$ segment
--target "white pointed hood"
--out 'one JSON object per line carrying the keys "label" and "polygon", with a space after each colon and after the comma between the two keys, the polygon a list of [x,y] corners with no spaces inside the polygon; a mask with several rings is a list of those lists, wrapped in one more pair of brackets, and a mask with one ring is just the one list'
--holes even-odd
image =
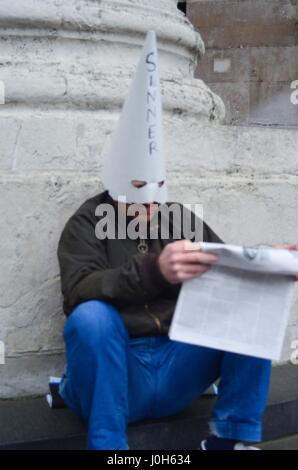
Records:
{"label": "white pointed hood", "polygon": [[[113,199],[125,198],[127,203],[144,203],[157,202],[164,203],[167,199],[167,191],[164,156],[162,120],[162,111],[158,63],[158,57],[155,32],[149,31],[147,35],[135,76],[128,95],[125,101],[117,127],[113,134],[109,149],[104,158],[103,175],[103,183]],[[142,188],[135,188],[132,182],[137,180],[146,183]]]}

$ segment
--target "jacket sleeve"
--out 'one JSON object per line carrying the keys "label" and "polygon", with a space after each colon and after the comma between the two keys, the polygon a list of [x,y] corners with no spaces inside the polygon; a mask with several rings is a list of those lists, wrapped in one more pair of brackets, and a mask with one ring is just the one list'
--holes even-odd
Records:
{"label": "jacket sleeve", "polygon": [[105,248],[105,242],[96,238],[93,223],[82,214],[73,216],[67,223],[60,237],[57,253],[60,267],[62,293],[64,297],[64,310],[67,315],[79,303],[86,300],[97,299],[108,301],[118,307],[131,303],[137,304],[149,301],[161,294],[165,286],[157,283],[154,278],[156,257],[150,253],[144,255],[140,254],[134,255],[125,263],[119,267],[111,268],[108,261]]}

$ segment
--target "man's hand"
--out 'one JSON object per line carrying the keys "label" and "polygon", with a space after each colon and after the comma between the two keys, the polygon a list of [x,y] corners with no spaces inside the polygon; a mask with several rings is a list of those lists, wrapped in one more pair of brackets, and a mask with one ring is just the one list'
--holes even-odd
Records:
{"label": "man's hand", "polygon": [[[275,245],[272,247],[279,249],[280,249],[297,250],[298,252],[298,245],[282,244],[278,244],[280,245]],[[296,281],[298,281],[298,275],[293,277]]]}
{"label": "man's hand", "polygon": [[173,285],[203,274],[210,269],[211,265],[215,263],[218,259],[218,256],[211,254],[204,253],[199,250],[199,244],[192,242],[189,240],[180,240],[169,244],[163,249],[158,258],[158,262],[159,268],[165,279]]}

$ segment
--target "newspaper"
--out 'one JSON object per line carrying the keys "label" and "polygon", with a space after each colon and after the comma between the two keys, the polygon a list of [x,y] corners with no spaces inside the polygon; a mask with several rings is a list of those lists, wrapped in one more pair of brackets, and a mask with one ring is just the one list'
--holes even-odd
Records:
{"label": "newspaper", "polygon": [[202,251],[217,254],[220,259],[203,275],[184,282],[179,295],[169,332],[170,339],[183,342],[236,353],[274,360],[280,360],[290,309],[293,302],[294,288],[293,275],[298,275],[298,251],[272,248],[268,246],[246,247],[231,245],[208,243],[200,243]]}

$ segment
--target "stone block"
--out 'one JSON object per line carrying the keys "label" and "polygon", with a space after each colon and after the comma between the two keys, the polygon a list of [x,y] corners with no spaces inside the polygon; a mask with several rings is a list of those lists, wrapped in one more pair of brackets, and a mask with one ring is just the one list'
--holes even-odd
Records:
{"label": "stone block", "polygon": [[[246,48],[240,49],[235,49],[232,48],[228,49],[224,49],[220,51],[215,49],[208,49],[202,59],[198,64],[196,71],[196,76],[208,83],[220,83],[225,82],[237,84],[238,83],[242,84],[250,81],[251,69],[251,61],[250,57],[251,53],[250,49]],[[219,69],[220,65],[226,68]]]}
{"label": "stone block", "polygon": [[[250,59],[250,64],[251,68],[250,79],[253,82],[265,82],[269,84],[277,83],[290,83],[298,78],[298,46],[293,47],[263,47],[251,48]],[[298,18],[298,9],[297,11],[297,20]]]}
{"label": "stone block", "polygon": [[291,83],[286,83],[280,82],[278,83],[259,82],[250,84],[250,111],[249,124],[258,125],[270,125],[290,127],[298,127],[298,105],[291,102],[291,98],[293,91],[291,88]]}
{"label": "stone block", "polygon": [[187,6],[187,14],[190,20],[201,33],[207,49],[212,48],[223,49],[233,47],[276,46],[292,46],[297,45],[297,11],[298,5],[296,0],[256,0],[243,0],[240,2],[237,0],[191,0]]}
{"label": "stone block", "polygon": [[233,83],[225,82],[214,83],[210,82],[209,85],[212,91],[220,95],[225,107],[225,116],[224,123],[231,125],[244,125],[249,122],[250,106],[250,88],[248,83],[246,82]]}

